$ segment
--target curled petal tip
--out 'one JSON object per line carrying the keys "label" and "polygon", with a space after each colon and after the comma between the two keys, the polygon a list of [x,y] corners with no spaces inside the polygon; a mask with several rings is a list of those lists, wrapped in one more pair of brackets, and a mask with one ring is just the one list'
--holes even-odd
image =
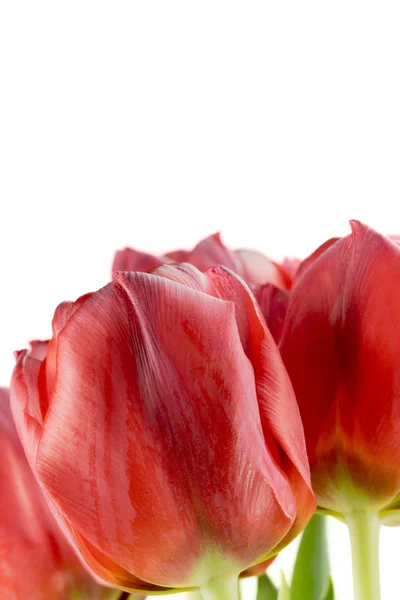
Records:
{"label": "curled petal tip", "polygon": [[353,219],[349,221],[351,227],[352,233],[356,235],[364,232],[365,233],[369,231],[374,231],[364,223],[358,220],[354,219]]}
{"label": "curled petal tip", "polygon": [[46,356],[49,340],[33,340],[29,342],[29,344],[31,349],[30,354],[32,357],[42,361]]}
{"label": "curled petal tip", "polygon": [[21,349],[23,350],[17,350],[13,352],[13,355],[16,361],[17,362],[18,362],[24,358],[24,356],[29,352],[25,349]]}

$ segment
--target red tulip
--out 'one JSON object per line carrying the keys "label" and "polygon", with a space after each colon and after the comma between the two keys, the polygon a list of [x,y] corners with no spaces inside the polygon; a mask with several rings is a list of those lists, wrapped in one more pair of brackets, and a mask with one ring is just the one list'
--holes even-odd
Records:
{"label": "red tulip", "polygon": [[86,598],[103,599],[115,597],[115,591],[97,584],[86,571],[73,552],[50,512],[32,473],[16,431],[9,406],[8,390],[0,389],[0,583],[0,597],[10,600],[71,600],[80,593]]}
{"label": "red tulip", "polygon": [[303,422],[314,490],[320,507],[344,515],[359,508],[381,513],[381,518],[400,507],[394,500],[400,491],[400,437],[399,432],[400,412],[400,313],[397,287],[400,280],[400,248],[389,239],[354,221],[351,235],[343,239],[332,241],[317,251],[298,280],[290,297],[280,349],[297,397]]}
{"label": "red tulip", "polygon": [[212,580],[235,578],[241,571],[273,555],[305,526],[316,506],[310,484],[301,423],[293,391],[277,349],[248,287],[237,276],[220,267],[210,269],[204,274],[189,265],[162,266],[152,273],[117,273],[109,285],[72,303],[61,304],[54,315],[52,337],[44,359],[24,350],[19,355],[12,382],[13,411],[25,449],[35,467],[40,482],[73,536],[77,548],[94,572],[112,585],[128,590],[165,591],[208,586]]}
{"label": "red tulip", "polygon": [[289,289],[291,285],[300,262],[296,259],[286,258],[281,265],[269,259],[260,252],[249,250],[239,250],[231,251],[225,247],[218,233],[203,239],[192,251],[180,250],[174,251],[161,256],[148,254],[129,248],[116,252],[112,272],[123,271],[148,271],[163,264],[182,262],[192,264],[202,271],[212,266],[222,265],[237,273],[250,284],[258,284],[271,283],[282,289]]}

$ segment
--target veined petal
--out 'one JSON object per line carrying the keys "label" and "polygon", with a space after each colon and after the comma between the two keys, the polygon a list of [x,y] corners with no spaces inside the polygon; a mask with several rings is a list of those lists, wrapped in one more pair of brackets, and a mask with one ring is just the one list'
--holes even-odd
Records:
{"label": "veined petal", "polygon": [[302,261],[298,267],[294,280],[296,281],[316,260],[334,244],[341,238],[334,237],[326,241],[317,248],[312,254]]}
{"label": "veined petal", "polygon": [[232,252],[223,244],[219,232],[206,238],[197,244],[193,250],[189,253],[185,259],[185,261],[196,266],[199,270],[204,271],[210,267],[216,265],[221,265],[235,270],[236,262]]}
{"label": "veined petal", "polygon": [[238,276],[220,267],[207,272],[219,294],[225,298],[235,302],[237,320],[243,347],[253,366],[260,414],[266,443],[272,455],[278,463],[278,453],[281,466],[289,480],[297,503],[298,515],[290,531],[278,547],[283,547],[303,529],[315,510],[314,494],[311,488],[309,468],[304,439],[303,429],[296,400],[290,380],[281,359],[280,354],[271,334],[266,326],[259,307],[248,287],[243,284]]}
{"label": "veined petal", "polygon": [[400,315],[395,283],[400,280],[400,249],[387,238],[357,222],[353,222],[351,235],[332,244],[313,261],[299,279],[291,295],[280,349],[294,387],[302,415],[313,482],[319,504],[323,507],[341,512],[357,505],[383,507],[400,489],[400,448],[399,433],[400,413],[400,370],[397,365],[400,352]]}
{"label": "veined petal", "polygon": [[137,579],[168,587],[198,584],[192,579],[204,557],[218,555],[242,569],[274,549],[291,526],[296,509],[289,482],[282,470],[276,468],[277,452],[273,458],[267,450],[256,397],[253,366],[247,359],[239,336],[235,304],[198,292],[202,274],[193,289],[156,273],[152,275],[137,273],[118,273],[115,281],[86,300],[58,334],[56,374],[37,459],[38,475],[73,530],[84,533],[86,540],[124,570],[134,574]]}
{"label": "veined petal", "polygon": [[262,313],[275,342],[278,343],[282,334],[287,307],[289,299],[289,293],[271,284],[265,284],[267,285],[256,286],[254,290],[254,295],[260,307]]}
{"label": "veined petal", "polygon": [[48,404],[48,397],[54,386],[57,366],[56,361],[58,336],[74,313],[93,295],[89,293],[80,297],[74,302],[67,301],[60,304],[56,310],[52,322],[53,336],[49,342],[46,355],[44,368],[46,375],[47,396],[45,408],[47,412]]}
{"label": "veined petal", "polygon": [[236,268],[232,269],[251,284],[261,284],[270,283],[285,290],[289,287],[285,276],[282,272],[280,267],[260,252],[250,250],[240,249],[233,252],[236,260]]}
{"label": "veined petal", "polygon": [[164,263],[173,262],[166,256],[158,256],[142,252],[128,247],[116,252],[112,267],[112,272],[123,271],[141,271],[146,272]]}
{"label": "veined petal", "polygon": [[111,272],[124,271],[132,271],[149,272],[163,264],[180,263],[190,263],[202,272],[213,266],[223,266],[235,272],[252,285],[271,283],[283,289],[289,289],[292,284],[294,275],[300,261],[296,259],[284,259],[282,266],[269,259],[261,253],[253,250],[241,249],[231,251],[222,242],[220,233],[215,233],[202,240],[191,250],[178,249],[158,256],[128,248],[116,252]]}
{"label": "veined petal", "polygon": [[159,594],[174,593],[188,589],[184,588],[180,590],[176,588],[170,588],[158,586],[146,581],[141,580],[114,562],[101,551],[90,543],[80,534],[77,531],[71,530],[75,543],[91,570],[106,582],[116,588],[131,592],[142,592]]}
{"label": "veined petal", "polygon": [[40,390],[42,387],[39,383],[39,378],[42,361],[32,357],[26,349],[16,354],[17,359],[12,378],[10,398],[12,409],[18,432],[30,461],[34,464],[36,459],[36,453],[42,431],[43,421],[43,415],[41,403]]}

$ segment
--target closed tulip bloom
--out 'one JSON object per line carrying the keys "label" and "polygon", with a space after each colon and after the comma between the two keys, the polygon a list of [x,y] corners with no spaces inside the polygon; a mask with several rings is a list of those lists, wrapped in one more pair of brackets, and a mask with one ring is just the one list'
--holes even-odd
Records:
{"label": "closed tulip bloom", "polygon": [[[352,235],[343,239],[330,241],[315,253],[298,280],[289,300],[284,330],[280,345],[281,353],[295,390],[304,426],[313,486],[319,507],[342,518],[348,523],[353,539],[373,523],[377,530],[378,519],[386,521],[399,519],[400,509],[400,313],[397,287],[400,280],[400,248],[388,238],[357,222],[352,222]],[[370,592],[364,590],[358,597],[378,599],[380,593],[372,584]],[[376,571],[376,564],[364,566],[364,571]],[[368,546],[365,538],[361,545]]]}
{"label": "closed tulip bloom", "polygon": [[88,600],[92,599],[103,600],[115,598],[115,591],[97,584],[82,565],[69,545],[46,504],[30,468],[13,422],[7,389],[0,389],[0,585],[0,599],[9,600]]}
{"label": "closed tulip bloom", "polygon": [[219,232],[206,238],[200,242],[191,250],[178,250],[158,256],[127,248],[116,252],[113,265],[113,272],[120,271],[148,271],[163,264],[179,262],[189,263],[204,271],[211,266],[222,265],[237,273],[248,283],[252,285],[270,283],[282,289],[290,289],[300,262],[296,259],[285,258],[281,265],[274,262],[261,253],[253,250],[240,249],[231,251],[222,243]]}
{"label": "closed tulip bloom", "polygon": [[57,309],[53,322],[53,335],[44,358],[36,358],[28,351],[20,352],[12,380],[12,403],[21,438],[37,472],[39,481],[59,512],[84,558],[98,576],[123,590],[159,593],[200,588],[205,598],[236,598],[238,573],[276,554],[305,526],[315,509],[301,424],[293,391],[279,354],[250,290],[237,276],[221,268],[212,268],[204,274],[189,265],[165,265],[151,273],[116,273],[111,284],[72,303],[64,303]]}

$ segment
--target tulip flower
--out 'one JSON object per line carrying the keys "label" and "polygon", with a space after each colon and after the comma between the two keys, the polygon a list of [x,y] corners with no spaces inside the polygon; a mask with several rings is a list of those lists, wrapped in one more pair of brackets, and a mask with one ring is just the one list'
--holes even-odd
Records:
{"label": "tulip flower", "polygon": [[0,388],[0,573],[1,597],[10,600],[69,600],[80,598],[103,600],[115,598],[115,591],[97,584],[81,564],[60,529],[45,502],[43,496],[30,468],[13,422],[9,403],[8,390]]}
{"label": "tulip flower", "polygon": [[62,303],[54,314],[52,338],[42,356],[25,350],[19,353],[12,381],[12,406],[20,436],[42,487],[70,533],[81,556],[102,580],[127,591],[155,593],[200,589],[205,599],[237,598],[237,577],[242,571],[273,556],[305,527],[316,507],[310,484],[302,427],[293,390],[277,348],[249,288],[236,275],[223,268],[212,268],[203,274],[190,264],[161,266],[152,273],[117,272],[109,285],[72,303]]}
{"label": "tulip flower", "polygon": [[369,580],[377,571],[377,545],[379,521],[400,520],[400,438],[399,433],[400,411],[400,314],[397,287],[400,277],[400,248],[388,238],[357,222],[352,222],[352,235],[343,239],[330,241],[315,253],[298,279],[289,299],[280,349],[297,397],[304,426],[313,486],[320,509],[339,517],[348,524],[352,540],[356,598],[379,600],[379,579]]}
{"label": "tulip flower", "polygon": [[113,265],[112,272],[123,271],[148,271],[163,264],[179,262],[189,263],[204,271],[211,266],[222,265],[237,273],[249,284],[260,284],[270,283],[285,290],[290,288],[300,262],[293,258],[285,258],[281,265],[276,263],[257,251],[240,249],[231,251],[222,243],[219,232],[206,238],[197,244],[193,250],[178,250],[159,256],[154,255],[127,248],[116,252]]}

